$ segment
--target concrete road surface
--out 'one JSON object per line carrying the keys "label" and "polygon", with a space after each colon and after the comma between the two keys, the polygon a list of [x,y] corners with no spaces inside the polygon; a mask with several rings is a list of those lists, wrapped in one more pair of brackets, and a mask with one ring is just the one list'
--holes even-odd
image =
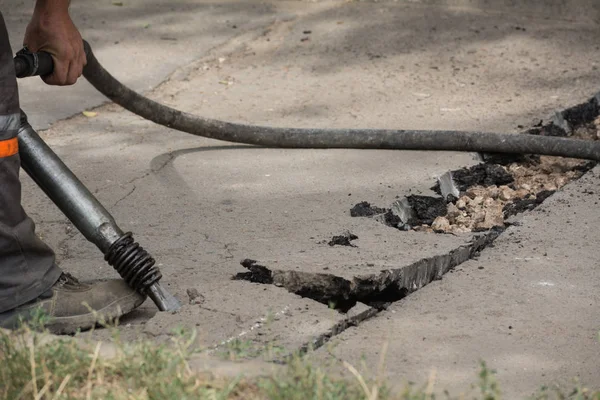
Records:
{"label": "concrete road surface", "polygon": [[[98,106],[105,100],[84,81],[70,88],[47,88],[37,78],[21,81],[21,100],[35,126],[46,129],[42,136],[117,218],[159,261],[166,286],[186,304],[178,314],[158,313],[150,301],[123,322],[123,336],[165,340],[177,325],[199,330],[199,343],[209,348],[238,338],[257,350],[266,344],[290,351],[340,340],[335,356],[355,362],[364,354],[370,370],[375,370],[383,341],[388,341],[388,376],[394,381],[424,381],[432,369],[438,370],[440,392],[445,386],[459,392],[475,379],[480,357],[497,370],[508,399],[528,394],[539,386],[578,377],[591,386],[600,384],[595,302],[596,292],[595,172],[551,197],[546,204],[503,234],[479,259],[468,261],[476,236],[397,231],[370,219],[349,217],[350,207],[363,200],[384,208],[405,194],[429,194],[436,177],[447,171],[476,163],[472,154],[443,152],[262,149],[195,137],[152,124],[113,105]],[[458,129],[516,133],[549,118],[554,112],[586,101],[600,89],[600,9],[595,1],[316,1],[125,1],[121,2],[73,1],[73,16],[101,62],[120,80],[158,101],[207,117],[269,126]],[[54,247],[62,268],[82,278],[99,279],[117,276],[93,246],[87,242],[29,179],[25,178],[25,207],[38,223],[38,233]],[[356,299],[356,286],[372,300],[394,279],[406,276],[412,293],[383,312]],[[247,271],[238,263],[247,257],[290,279],[284,285],[260,284],[231,278]],[[15,49],[19,46],[31,3],[0,5],[8,22]],[[353,287],[348,309],[312,299],[327,289],[341,296]],[[326,245],[329,239],[348,230],[359,237],[352,247]],[[454,273],[425,287],[453,266],[445,262],[461,251]],[[444,259],[444,266],[422,272],[419,266],[433,264]],[[326,345],[311,357],[331,359]],[[407,293],[384,292],[393,302]],[[93,109],[97,116],[85,117],[80,111]],[[94,337],[107,337],[107,331],[97,330]],[[195,289],[201,295],[190,300]]]}

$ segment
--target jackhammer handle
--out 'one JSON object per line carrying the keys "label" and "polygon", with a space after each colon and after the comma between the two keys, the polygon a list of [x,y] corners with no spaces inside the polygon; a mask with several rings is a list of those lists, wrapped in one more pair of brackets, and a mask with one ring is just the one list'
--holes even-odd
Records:
{"label": "jackhammer handle", "polygon": [[[49,75],[53,72],[54,64],[53,59],[50,53],[44,52],[38,52],[34,53],[30,51],[25,47],[16,54],[14,61],[16,76],[19,78],[34,76],[44,76]],[[85,40],[83,41],[84,51],[87,57],[90,53],[91,49],[89,44]]]}

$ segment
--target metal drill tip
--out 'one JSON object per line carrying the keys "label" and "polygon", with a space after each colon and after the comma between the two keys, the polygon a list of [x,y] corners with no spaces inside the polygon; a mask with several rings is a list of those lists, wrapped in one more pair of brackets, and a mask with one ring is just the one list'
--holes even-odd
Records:
{"label": "metal drill tip", "polygon": [[181,305],[179,301],[172,295],[161,286],[160,283],[155,283],[149,287],[148,292],[149,297],[152,299],[159,309],[161,311],[176,311],[180,309]]}

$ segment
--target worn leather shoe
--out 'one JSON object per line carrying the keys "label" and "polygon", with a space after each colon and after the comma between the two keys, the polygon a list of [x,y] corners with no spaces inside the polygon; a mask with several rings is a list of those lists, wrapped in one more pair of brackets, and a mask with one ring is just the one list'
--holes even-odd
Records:
{"label": "worn leather shoe", "polygon": [[45,326],[51,333],[60,334],[70,334],[80,330],[90,329],[100,322],[109,322],[130,312],[139,306],[144,302],[145,297],[129,287],[123,280],[118,279],[88,284],[80,282],[69,274],[63,273],[54,286],[32,302],[27,303],[14,309],[0,314],[0,327],[12,329],[18,327],[21,321],[28,322],[39,308],[46,315],[48,320]]}

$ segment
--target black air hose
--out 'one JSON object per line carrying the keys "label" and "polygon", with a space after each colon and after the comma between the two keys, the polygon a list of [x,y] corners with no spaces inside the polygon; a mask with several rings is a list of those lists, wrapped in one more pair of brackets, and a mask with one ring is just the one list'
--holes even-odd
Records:
{"label": "black air hose", "polygon": [[573,139],[520,134],[507,134],[476,132],[409,130],[358,129],[315,129],[281,128],[248,125],[232,123],[205,118],[171,108],[151,100],[133,91],[122,84],[107,72],[98,61],[86,42],[87,64],[83,72],[86,79],[98,90],[110,99],[128,110],[146,119],[167,127],[195,135],[224,141],[279,148],[328,148],[379,149],[414,150],[437,150],[471,152],[552,155],[600,161],[600,142],[595,142]]}

